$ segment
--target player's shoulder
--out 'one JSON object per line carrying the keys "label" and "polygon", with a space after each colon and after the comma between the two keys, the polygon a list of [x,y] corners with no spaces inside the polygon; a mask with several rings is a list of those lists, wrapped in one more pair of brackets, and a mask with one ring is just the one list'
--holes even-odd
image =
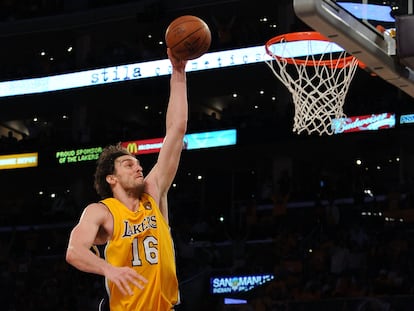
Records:
{"label": "player's shoulder", "polygon": [[94,203],[89,203],[86,207],[85,209],[94,210],[99,210],[97,211],[103,210],[107,210],[107,206],[104,203],[100,202],[92,202]]}
{"label": "player's shoulder", "polygon": [[95,202],[88,204],[84,209],[83,213],[84,217],[85,215],[93,217],[104,217],[111,213],[109,211],[109,210],[107,206],[101,202]]}

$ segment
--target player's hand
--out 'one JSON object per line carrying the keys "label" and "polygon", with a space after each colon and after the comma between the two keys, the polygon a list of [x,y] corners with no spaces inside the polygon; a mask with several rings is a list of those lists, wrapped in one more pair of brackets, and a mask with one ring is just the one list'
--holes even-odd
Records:
{"label": "player's hand", "polygon": [[140,289],[143,289],[148,281],[148,280],[138,273],[133,269],[129,267],[115,267],[111,266],[105,273],[105,277],[115,284],[120,291],[121,291],[123,295],[128,295],[126,294],[133,295],[133,290],[131,286],[134,286]]}
{"label": "player's hand", "polygon": [[179,70],[184,70],[187,63],[187,61],[185,60],[181,60],[175,57],[172,53],[170,48],[167,48],[167,54],[174,69]]}

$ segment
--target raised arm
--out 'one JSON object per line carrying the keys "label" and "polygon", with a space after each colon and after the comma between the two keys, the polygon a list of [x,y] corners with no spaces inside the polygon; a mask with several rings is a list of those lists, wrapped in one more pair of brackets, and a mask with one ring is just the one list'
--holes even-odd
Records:
{"label": "raised arm", "polygon": [[173,57],[168,48],[167,50],[168,56],[172,65],[172,72],[170,80],[170,93],[166,116],[166,133],[162,147],[159,154],[157,162],[151,171],[147,176],[146,180],[147,184],[147,190],[154,198],[158,203],[162,213],[168,222],[167,193],[173,181],[177,171],[183,146],[184,136],[187,130],[188,112],[187,90],[185,66],[187,62],[179,60]]}

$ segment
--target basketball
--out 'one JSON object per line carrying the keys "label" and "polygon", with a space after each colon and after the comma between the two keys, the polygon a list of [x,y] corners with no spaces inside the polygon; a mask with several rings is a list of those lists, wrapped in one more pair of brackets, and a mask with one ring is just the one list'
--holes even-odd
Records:
{"label": "basketball", "polygon": [[209,27],[203,20],[198,17],[190,15],[184,15],[173,20],[168,27],[165,34],[165,39],[167,47],[171,49],[172,54],[179,59],[184,60],[190,60],[198,58],[207,52],[211,44],[211,33]]}

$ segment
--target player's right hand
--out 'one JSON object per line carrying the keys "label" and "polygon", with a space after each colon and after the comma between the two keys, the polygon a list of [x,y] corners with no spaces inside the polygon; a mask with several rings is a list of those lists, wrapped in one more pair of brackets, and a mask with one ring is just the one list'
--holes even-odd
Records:
{"label": "player's right hand", "polygon": [[148,280],[138,273],[133,269],[129,267],[118,267],[110,266],[105,272],[105,277],[107,278],[116,285],[123,295],[128,295],[126,294],[133,295],[133,290],[131,287],[131,285],[135,286],[140,289],[143,289],[148,281]]}

